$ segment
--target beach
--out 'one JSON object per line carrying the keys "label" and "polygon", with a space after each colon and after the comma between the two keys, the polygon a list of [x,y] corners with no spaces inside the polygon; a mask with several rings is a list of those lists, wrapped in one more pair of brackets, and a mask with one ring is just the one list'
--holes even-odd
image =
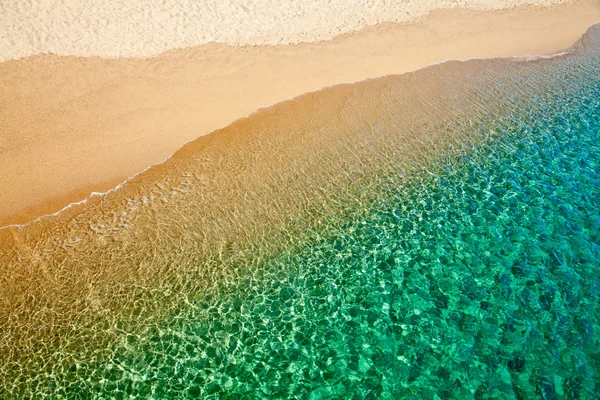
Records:
{"label": "beach", "polygon": [[[600,21],[600,7],[594,0],[539,7],[529,5],[503,10],[489,11],[462,9],[435,10],[408,23],[385,22],[327,40],[298,44],[299,37],[292,35],[288,45],[257,45],[264,37],[243,46],[220,43],[206,43],[145,58],[103,58],[88,53],[84,56],[44,54],[9,60],[28,53],[18,46],[14,56],[3,54],[6,61],[0,64],[0,171],[0,226],[26,223],[46,214],[55,213],[71,203],[86,199],[93,192],[106,192],[137,173],[168,158],[185,143],[247,116],[259,109],[324,87],[410,71],[447,60],[552,54],[567,49],[594,23]],[[72,51],[62,49],[63,53],[82,51],[76,47]],[[120,51],[108,56],[127,56]],[[151,55],[164,49],[152,48]],[[314,39],[330,39],[325,34]],[[133,56],[142,50],[132,49]]]}
{"label": "beach", "polygon": [[166,161],[134,177],[118,189],[35,223],[0,230],[0,397],[133,398],[436,398],[480,398],[597,397],[599,372],[600,232],[600,181],[596,171],[600,161],[600,25],[594,25],[567,55],[533,59],[502,58],[442,63],[412,72],[326,88],[264,109],[187,144]]}
{"label": "beach", "polygon": [[0,398],[301,399],[513,399],[600,398],[600,27],[597,1],[527,4],[501,1],[441,2],[336,1],[219,3],[163,0],[122,4],[106,0],[3,3],[0,10],[0,43],[0,288]]}

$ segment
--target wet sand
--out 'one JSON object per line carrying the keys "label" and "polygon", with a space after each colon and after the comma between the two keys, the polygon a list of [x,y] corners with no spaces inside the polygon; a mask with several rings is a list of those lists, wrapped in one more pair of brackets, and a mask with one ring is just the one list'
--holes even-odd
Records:
{"label": "wet sand", "polygon": [[567,48],[581,36],[590,25],[600,21],[600,7],[595,0],[544,8],[528,7],[493,12],[460,10],[437,11],[410,24],[382,24],[324,42],[292,45],[235,47],[222,44],[208,44],[169,52],[153,58],[104,59],[97,57],[82,57],[39,55],[0,64],[0,189],[0,226],[31,221],[41,215],[55,212],[72,202],[83,200],[93,191],[102,192],[111,189],[128,177],[167,158],[186,142],[225,126],[252,113],[258,108],[331,85],[409,71],[449,59],[459,59],[548,54]]}

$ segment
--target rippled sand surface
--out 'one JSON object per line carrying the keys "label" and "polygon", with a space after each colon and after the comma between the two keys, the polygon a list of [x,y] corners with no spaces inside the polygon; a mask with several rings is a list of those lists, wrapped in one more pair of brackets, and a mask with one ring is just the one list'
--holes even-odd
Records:
{"label": "rippled sand surface", "polygon": [[11,397],[119,398],[128,396],[152,398],[553,398],[600,397],[600,234],[600,137],[600,28],[596,25],[569,54],[546,59],[449,62],[412,73],[331,88],[283,103],[188,144],[168,161],[141,174],[119,190],[27,227],[0,230],[0,396]]}

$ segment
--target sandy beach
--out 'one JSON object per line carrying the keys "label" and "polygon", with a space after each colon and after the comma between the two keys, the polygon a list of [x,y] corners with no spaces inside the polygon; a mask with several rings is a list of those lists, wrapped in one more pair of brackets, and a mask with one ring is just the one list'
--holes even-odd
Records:
{"label": "sandy beach", "polygon": [[[281,45],[255,45],[268,40],[246,35],[244,40],[204,36],[204,40],[230,41],[235,44],[254,44],[245,46],[211,43],[180,43],[173,39],[170,47],[197,46],[169,51],[156,57],[106,58],[97,57],[150,56],[167,48],[140,44],[147,52],[133,46],[128,53],[120,50],[111,54],[85,45],[85,40],[73,41],[83,48],[58,49],[46,40],[44,46],[19,43],[1,49],[0,81],[0,226],[25,223],[45,214],[53,213],[73,202],[83,200],[93,192],[105,192],[131,176],[166,159],[185,143],[229,124],[252,113],[259,108],[332,85],[410,71],[445,60],[550,54],[566,49],[580,37],[589,26],[600,21],[600,3],[587,0],[544,7],[527,6],[495,11],[459,9],[436,10],[409,23],[384,22],[377,16],[363,24],[381,23],[325,41],[292,44],[301,41],[301,33],[289,33]],[[311,36],[314,40],[328,39],[335,34],[330,32]],[[82,56],[47,54],[28,56],[48,51]],[[134,32],[129,40],[133,42],[138,33]]]}
{"label": "sandy beach", "polygon": [[594,399],[600,395],[600,0],[118,0],[1,0],[0,9],[0,398],[129,399]]}

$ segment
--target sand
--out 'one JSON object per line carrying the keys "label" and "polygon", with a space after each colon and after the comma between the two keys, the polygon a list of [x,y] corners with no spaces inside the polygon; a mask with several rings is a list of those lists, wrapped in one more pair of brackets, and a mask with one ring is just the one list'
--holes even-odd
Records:
{"label": "sand", "polygon": [[317,0],[301,1],[279,0],[137,0],[133,1],[111,0],[3,0],[0,5],[0,61],[43,53],[66,55],[115,57],[156,55],[167,50],[215,42],[244,45],[296,43],[330,39],[338,35],[383,22],[408,22],[435,9],[459,7],[482,10],[503,9],[525,4],[547,5],[565,2],[565,0],[404,0],[400,1],[380,0]]}
{"label": "sand", "polygon": [[[0,63],[0,226],[31,221],[40,215],[56,212],[71,202],[83,200],[93,191],[101,192],[111,189],[128,177],[167,158],[186,142],[225,126],[265,106],[331,85],[409,71],[446,60],[548,54],[567,48],[581,36],[590,25],[600,21],[600,6],[597,1],[586,1],[548,7],[522,7],[499,11],[480,11],[460,9],[439,10],[408,24],[385,23],[323,42],[270,46],[234,46],[212,43],[168,52],[153,58],[129,58],[69,57],[54,55],[41,55]],[[63,53],[84,51],[76,46],[83,45],[93,54],[112,55],[92,48],[82,39]],[[44,41],[45,51],[62,52]],[[16,58],[21,44],[13,55],[2,53],[5,59]]]}

